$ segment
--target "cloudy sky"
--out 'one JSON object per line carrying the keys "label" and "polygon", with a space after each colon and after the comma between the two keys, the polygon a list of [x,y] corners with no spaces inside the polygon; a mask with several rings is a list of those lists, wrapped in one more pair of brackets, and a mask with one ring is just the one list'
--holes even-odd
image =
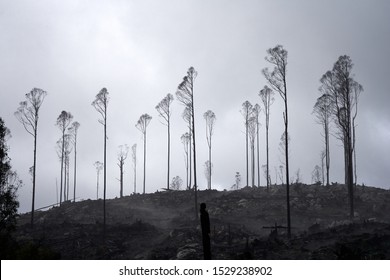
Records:
{"label": "cloudy sky", "polygon": [[[42,207],[56,202],[56,182],[60,177],[60,164],[54,148],[61,132],[54,124],[62,110],[70,111],[80,124],[78,148],[78,199],[96,198],[96,173],[93,163],[103,159],[103,128],[98,122],[99,115],[90,104],[100,89],[106,87],[111,95],[108,110],[108,198],[119,196],[119,169],[117,165],[118,145],[138,143],[138,191],[142,186],[142,137],[135,125],[140,115],[146,112],[153,117],[148,129],[147,177],[146,192],[153,192],[166,186],[166,128],[160,121],[154,106],[168,93],[174,94],[188,68],[192,65],[198,72],[195,87],[195,106],[198,152],[199,187],[205,189],[204,163],[207,159],[207,146],[203,113],[209,109],[214,111],[217,117],[213,141],[214,187],[221,190],[232,186],[236,170],[245,175],[245,140],[243,119],[240,113],[241,104],[246,100],[260,104],[258,93],[266,83],[260,71],[268,65],[264,58],[268,48],[281,44],[288,50],[288,87],[291,145],[291,174],[300,168],[303,181],[311,184],[311,172],[316,164],[320,165],[320,153],[322,148],[321,127],[313,120],[312,109],[317,98],[320,77],[331,68],[340,55],[348,54],[353,59],[355,79],[363,85],[364,91],[361,95],[357,120],[357,157],[358,183],[389,189],[388,172],[390,168],[390,95],[388,91],[390,72],[390,30],[390,1],[146,1],[12,1],[0,0],[0,114],[12,134],[9,144],[13,167],[25,183],[19,194],[22,212],[29,211],[31,206],[31,178],[27,171],[33,162],[33,140],[14,116],[18,104],[33,87],[39,87],[49,92],[39,112],[36,207]],[[181,115],[184,107],[175,99],[172,108],[172,177],[177,175],[185,180],[184,156],[180,136],[187,130]],[[276,179],[273,168],[280,165],[279,139],[283,131],[281,98],[277,96],[271,109],[270,130],[270,161],[272,181]],[[343,160],[341,142],[331,137],[331,181],[343,182]],[[125,195],[134,189],[130,157],[125,164]],[[261,164],[265,164],[265,128],[261,127]]]}

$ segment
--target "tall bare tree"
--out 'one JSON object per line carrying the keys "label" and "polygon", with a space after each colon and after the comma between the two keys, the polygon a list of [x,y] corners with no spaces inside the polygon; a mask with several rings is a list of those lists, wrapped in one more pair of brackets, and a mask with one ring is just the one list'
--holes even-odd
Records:
{"label": "tall bare tree", "polygon": [[[62,139],[61,144],[61,169],[60,190],[60,206],[62,202],[63,197],[65,202],[66,192],[66,177],[65,179],[63,175],[67,173],[64,173],[65,157],[65,146],[67,142],[65,140],[66,130],[70,124],[73,118],[72,114],[70,112],[62,111],[58,117],[57,118],[56,124],[60,130]],[[64,195],[62,198],[62,192],[64,189]]]}
{"label": "tall bare tree", "polygon": [[190,146],[191,137],[190,134],[187,132],[181,136],[181,141],[184,147],[185,160],[186,174],[186,187],[188,191],[190,189],[189,176],[189,166],[190,158],[189,160]]}
{"label": "tall bare tree", "polygon": [[98,120],[100,124],[102,124],[104,128],[104,152],[103,171],[104,183],[103,206],[103,236],[105,239],[106,225],[106,178],[107,164],[106,160],[107,142],[107,113],[109,98],[109,93],[106,88],[102,88],[98,94],[96,95],[95,99],[91,104],[101,116],[101,119]]}
{"label": "tall bare tree", "polygon": [[137,129],[139,129],[141,132],[143,136],[144,144],[144,168],[143,187],[143,194],[145,194],[146,173],[146,137],[147,127],[149,124],[152,118],[152,117],[147,114],[142,114],[144,115],[141,115],[136,125]]}
{"label": "tall bare tree", "polygon": [[78,130],[80,126],[80,122],[79,124],[76,120],[75,122],[73,122],[70,128],[68,128],[72,136],[72,140],[74,148],[74,187],[73,200],[75,203],[76,195],[76,185],[77,179],[76,181],[77,175],[77,140]]}
{"label": "tall bare tree", "polygon": [[191,124],[191,130],[192,142],[193,150],[192,148],[193,156],[194,182],[194,191],[195,213],[195,220],[198,221],[198,214],[197,191],[197,184],[196,161],[196,143],[195,125],[194,102],[194,82],[197,76],[197,71],[192,67],[190,67],[187,72],[187,75],[184,77],[182,82],[180,83],[176,92],[177,99],[187,108],[189,109]]}
{"label": "tall bare tree", "polygon": [[248,124],[248,131],[250,143],[250,147],[251,153],[250,151],[251,157],[251,186],[254,187],[255,185],[255,146],[256,132],[257,124],[255,116],[252,115],[249,119]]}
{"label": "tall bare tree", "polygon": [[212,161],[211,159],[212,137],[214,130],[214,126],[216,119],[215,113],[213,111],[209,110],[205,112],[203,116],[206,122],[206,137],[209,150],[209,158],[208,160],[210,164],[208,165],[209,169],[209,173],[208,178],[209,178],[208,183],[208,188],[210,191],[211,187],[211,175]]}
{"label": "tall bare tree", "polygon": [[241,113],[244,118],[245,131],[246,139],[246,186],[249,186],[249,159],[248,155],[249,139],[249,133],[248,129],[249,125],[249,120],[251,116],[253,107],[251,103],[249,101],[245,101],[242,105]]}
{"label": "tall bare tree", "polygon": [[257,149],[256,147],[257,153],[257,169],[258,187],[260,187],[260,148],[259,129],[260,125],[259,118],[261,112],[261,108],[259,104],[255,104],[252,111],[256,124],[256,133]]}
{"label": "tall bare tree", "polygon": [[343,142],[344,148],[345,170],[345,183],[348,188],[348,194],[350,210],[350,218],[353,219],[354,215],[354,192],[353,188],[354,184],[354,172],[353,157],[355,141],[354,135],[355,119],[357,115],[357,107],[359,95],[363,91],[363,87],[359,83],[354,80],[352,72],[353,64],[349,56],[345,55],[339,57],[332,70],[325,73],[321,79],[321,85],[325,93],[330,94],[333,104],[333,111],[336,121],[336,127],[338,130],[338,138]]}
{"label": "tall bare tree", "polygon": [[103,168],[103,163],[99,162],[101,161],[97,161],[94,163],[95,169],[96,167],[97,177],[97,194],[96,198],[98,201],[99,197],[99,181],[100,173]]}
{"label": "tall bare tree", "polygon": [[[259,93],[263,106],[265,115],[266,133],[266,143],[267,171],[267,178],[270,178],[269,177],[269,124],[270,112],[270,108],[274,101],[274,92],[268,86],[264,86],[264,87]],[[270,184],[268,179],[267,180],[267,190],[269,190],[269,186]]]}
{"label": "tall bare tree", "polygon": [[290,210],[289,171],[288,143],[288,108],[286,76],[287,70],[287,60],[288,52],[280,44],[275,47],[267,50],[267,55],[264,59],[268,62],[274,67],[271,73],[268,68],[263,69],[263,74],[273,90],[277,91],[280,95],[284,102],[284,111],[283,116],[285,128],[285,151],[286,160],[285,158],[286,176],[286,189],[287,219],[288,237],[291,238],[291,219]]}
{"label": "tall bare tree", "polygon": [[[329,143],[330,127],[332,119],[332,107],[333,107],[331,94],[323,93],[317,100],[314,106],[313,110],[313,114],[315,115],[317,123],[321,125],[323,130],[322,136],[324,137],[325,150],[326,181],[326,185],[329,186],[329,179],[330,157],[330,147]],[[321,86],[320,89],[321,92],[326,92],[326,88],[323,86]]]}
{"label": "tall bare tree", "polygon": [[33,88],[30,92],[25,95],[26,100],[19,103],[19,107],[15,113],[16,118],[19,120],[25,129],[34,139],[34,147],[33,156],[34,158],[32,179],[33,183],[32,199],[31,222],[31,228],[34,224],[35,195],[36,185],[36,165],[37,143],[37,135],[38,127],[39,111],[42,104],[48,92],[38,88]]}
{"label": "tall bare tree", "polygon": [[120,198],[124,197],[123,196],[123,180],[124,168],[125,159],[126,161],[128,154],[129,148],[126,144],[124,145],[120,145],[119,148],[118,155],[117,153],[118,164],[120,171]]}
{"label": "tall bare tree", "polygon": [[168,145],[167,152],[167,188],[169,191],[170,181],[170,119],[172,111],[171,110],[171,105],[173,101],[173,95],[169,93],[158,103],[159,104],[155,107],[158,112],[160,117],[162,117],[164,121],[163,124],[167,126],[167,147]]}
{"label": "tall bare tree", "polygon": [[137,144],[133,144],[132,149],[131,147],[132,152],[132,156],[133,170],[134,184],[133,182],[134,192],[132,193],[136,194],[136,174],[137,158]]}

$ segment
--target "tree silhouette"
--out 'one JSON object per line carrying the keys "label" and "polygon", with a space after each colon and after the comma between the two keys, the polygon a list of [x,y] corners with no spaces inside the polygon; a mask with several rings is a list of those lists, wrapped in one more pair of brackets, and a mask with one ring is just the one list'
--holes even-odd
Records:
{"label": "tree silhouette", "polygon": [[[315,115],[317,123],[321,125],[323,129],[323,134],[325,147],[324,152],[325,150],[326,174],[326,185],[329,186],[329,180],[330,158],[330,146],[329,144],[330,126],[332,118],[332,107],[333,107],[331,94],[323,93],[317,100],[314,106],[313,110],[313,114]],[[321,92],[326,92],[325,86],[321,86],[320,89]]]}
{"label": "tree silhouette", "polygon": [[248,131],[250,143],[251,155],[251,186],[254,187],[255,183],[255,145],[256,133],[257,123],[256,119],[253,115],[249,118],[248,125]]}
{"label": "tree silhouette", "polygon": [[144,115],[141,115],[136,125],[137,129],[139,129],[141,132],[143,136],[144,144],[144,169],[143,188],[143,194],[145,194],[145,190],[146,174],[146,137],[147,127],[149,124],[152,118],[152,117],[147,114],[142,114]]}
{"label": "tree silhouette", "polygon": [[173,98],[172,94],[168,93],[167,96],[162,99],[155,108],[158,112],[160,117],[162,117],[165,123],[163,124],[167,126],[167,147],[168,145],[167,152],[167,161],[168,159],[167,166],[167,188],[169,191],[170,181],[170,151],[170,127],[171,107],[171,103],[173,102]]}
{"label": "tree silhouette", "polygon": [[64,173],[65,157],[65,146],[67,142],[68,141],[65,141],[66,130],[70,124],[73,118],[72,114],[70,112],[62,111],[58,117],[57,118],[56,124],[60,130],[62,139],[60,143],[61,143],[61,169],[60,190],[60,206],[62,202],[62,190],[64,190],[64,202],[66,199],[66,176],[65,179],[66,173],[65,171]]}
{"label": "tree silhouette", "polygon": [[180,83],[176,92],[177,99],[189,110],[189,114],[191,122],[191,131],[193,150],[193,158],[194,180],[194,186],[195,216],[195,220],[198,221],[198,214],[197,191],[197,184],[196,161],[196,147],[195,126],[194,103],[194,82],[197,76],[197,73],[193,67],[190,67],[187,72],[187,75],[184,77],[182,82]]}
{"label": "tree silhouette", "polygon": [[317,165],[316,164],[312,172],[312,183],[317,184],[317,183],[321,183],[321,171],[322,173],[321,167],[320,167]]}
{"label": "tree silhouette", "polygon": [[180,190],[181,188],[182,183],[183,183],[182,179],[178,176],[176,176],[172,178],[171,187],[172,190]]}
{"label": "tree silhouette", "polygon": [[268,68],[263,69],[263,74],[273,90],[277,91],[280,95],[284,102],[284,111],[283,116],[285,127],[285,152],[286,160],[285,158],[286,176],[286,191],[287,195],[286,199],[287,209],[287,219],[288,237],[291,238],[291,226],[290,203],[289,180],[289,168],[288,145],[288,113],[287,90],[286,80],[287,64],[287,58],[288,52],[280,44],[275,47],[267,50],[267,55],[264,59],[268,62],[271,63],[274,68],[271,73]]}
{"label": "tree silhouette", "polygon": [[205,112],[203,116],[206,121],[206,137],[209,150],[209,160],[208,158],[209,163],[208,165],[209,171],[209,175],[207,176],[208,180],[208,188],[210,191],[211,187],[211,175],[212,171],[211,170],[212,166],[211,155],[212,142],[211,142],[214,129],[214,126],[216,118],[215,113],[210,110],[209,110]]}
{"label": "tree silhouette", "polygon": [[33,228],[34,220],[35,194],[36,182],[36,155],[38,123],[39,115],[39,111],[42,104],[47,94],[44,90],[37,88],[33,88],[30,92],[25,95],[26,101],[20,102],[19,107],[15,113],[16,118],[19,120],[25,129],[34,139],[34,152],[33,175],[32,173],[33,181],[32,202],[31,221],[31,225]]}
{"label": "tree silhouette", "polygon": [[251,116],[253,107],[251,103],[249,101],[245,101],[242,105],[241,113],[244,118],[245,131],[246,139],[246,186],[249,186],[249,165],[248,150],[249,136],[248,132],[249,120]]}
{"label": "tree silhouette", "polygon": [[354,161],[355,131],[355,119],[357,115],[357,107],[359,95],[363,91],[363,87],[359,83],[354,80],[352,72],[353,64],[349,56],[345,55],[340,57],[334,65],[332,71],[328,71],[321,77],[321,85],[324,91],[332,97],[333,111],[336,121],[336,126],[339,132],[338,137],[343,143],[344,147],[345,171],[345,183],[348,188],[348,194],[350,210],[350,219],[353,219],[354,215],[354,196],[353,192],[354,180],[354,167],[353,165]]}
{"label": "tree silhouette", "polygon": [[[17,192],[18,188],[22,185],[22,181],[18,179],[16,172],[12,171],[11,168],[10,160],[8,156],[8,149],[7,140],[10,135],[10,130],[6,127],[2,118],[0,116],[0,235],[1,241],[6,240],[9,240],[8,236],[15,228],[17,221],[17,212],[19,205],[17,198]],[[1,247],[2,252],[1,256],[5,256],[3,254],[5,249],[2,242],[1,242],[2,248]]]}
{"label": "tree silhouette", "polygon": [[129,148],[127,145],[120,145],[119,147],[119,151],[117,155],[119,170],[120,168],[120,198],[124,197],[123,196],[123,177],[124,171],[123,167],[126,159],[127,159]]}
{"label": "tree silhouette", "polygon": [[189,176],[189,166],[190,158],[189,160],[190,147],[191,137],[189,133],[187,132],[181,136],[181,142],[183,143],[185,156],[186,177],[186,187],[188,191],[190,189]]}
{"label": "tree silhouette", "polygon": [[257,153],[257,167],[258,187],[260,187],[260,152],[259,127],[260,126],[259,117],[261,112],[261,108],[259,104],[255,104],[252,112],[254,119],[256,123],[256,133],[257,149],[256,147]]}
{"label": "tree silhouette", "polygon": [[136,154],[137,148],[137,144],[133,144],[132,149],[131,147],[132,153],[132,157],[134,180],[134,194],[136,194],[136,174],[137,158],[137,152]]}
{"label": "tree silhouette", "polygon": [[102,124],[104,128],[104,155],[103,168],[104,184],[103,207],[103,236],[105,239],[106,225],[106,173],[107,167],[106,158],[107,136],[107,113],[109,98],[109,93],[106,88],[102,88],[98,94],[96,95],[95,99],[91,104],[101,116],[101,119],[98,120],[100,124]]}
{"label": "tree silhouette", "polygon": [[267,170],[267,190],[269,190],[269,186],[270,184],[268,179],[269,177],[269,126],[270,108],[274,101],[274,92],[268,86],[264,86],[264,87],[261,91],[260,89],[259,95],[262,101],[263,106],[265,115],[266,133],[266,150],[267,164],[266,162]]}
{"label": "tree silhouette", "polygon": [[74,121],[69,129],[68,129],[73,137],[72,138],[73,145],[74,147],[74,191],[73,200],[75,203],[76,195],[76,187],[77,163],[77,136],[80,125],[76,120],[75,123]]}
{"label": "tree silhouette", "polygon": [[95,169],[96,167],[97,177],[97,194],[96,198],[98,201],[99,197],[99,177],[100,173],[103,168],[103,163],[99,162],[101,161],[97,161],[94,163]]}

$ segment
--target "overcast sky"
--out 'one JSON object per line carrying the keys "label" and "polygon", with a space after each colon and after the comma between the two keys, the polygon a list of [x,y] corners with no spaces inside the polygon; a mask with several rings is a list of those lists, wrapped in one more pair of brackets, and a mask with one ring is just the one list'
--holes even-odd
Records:
{"label": "overcast sky", "polygon": [[[118,145],[138,143],[138,190],[142,190],[142,137],[135,125],[140,115],[147,112],[153,118],[148,128],[147,175],[147,193],[166,187],[166,128],[160,121],[154,106],[168,93],[174,93],[189,67],[193,66],[199,72],[195,84],[195,101],[198,181],[200,189],[205,189],[204,162],[208,159],[203,113],[209,109],[214,111],[217,118],[213,143],[213,187],[223,190],[232,187],[236,170],[245,175],[245,139],[243,119],[240,113],[241,105],[247,99],[253,104],[260,103],[258,92],[267,84],[260,70],[269,66],[264,59],[268,48],[281,44],[288,52],[287,78],[291,144],[291,178],[299,167],[304,183],[311,183],[311,173],[315,165],[320,165],[320,155],[323,145],[320,128],[311,113],[318,94],[320,76],[331,68],[340,55],[349,55],[354,63],[354,78],[365,87],[359,102],[356,150],[357,154],[358,183],[389,189],[390,151],[390,96],[389,92],[390,64],[390,1],[92,1],[0,1],[0,114],[13,135],[9,142],[12,165],[24,182],[19,194],[21,212],[30,211],[32,186],[28,169],[33,163],[33,140],[14,116],[19,103],[33,87],[43,88],[48,94],[40,110],[38,140],[36,208],[56,203],[56,178],[59,186],[60,166],[55,147],[61,131],[54,125],[62,110],[70,111],[80,124],[78,148],[78,186],[77,197],[81,199],[96,198],[96,171],[92,163],[98,160],[103,161],[103,128],[98,122],[99,115],[91,104],[99,90],[105,86],[109,91],[108,126],[107,194],[110,199],[119,195],[119,169],[117,165]],[[172,108],[172,151],[171,176],[179,175],[185,182],[184,155],[180,137],[187,129],[181,115],[184,107],[175,99]],[[274,167],[279,166],[281,157],[278,147],[283,129],[281,97],[276,95],[276,100],[271,108],[270,125],[270,163],[272,180],[275,180]],[[343,182],[343,151],[340,141],[331,137],[331,181]],[[125,163],[125,195],[133,191],[133,180],[130,156]],[[265,127],[261,126],[261,164],[265,164]]]}

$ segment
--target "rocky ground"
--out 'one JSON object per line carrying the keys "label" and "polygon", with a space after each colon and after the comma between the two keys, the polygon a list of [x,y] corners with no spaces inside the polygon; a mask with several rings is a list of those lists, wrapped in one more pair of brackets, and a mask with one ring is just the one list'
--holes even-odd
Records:
{"label": "rocky ground", "polygon": [[[205,202],[210,216],[213,259],[390,259],[390,191],[378,188],[357,186],[355,191],[355,221],[348,220],[347,192],[345,186],[335,185],[328,187],[298,184],[291,187],[291,201],[292,239],[287,239],[285,230],[286,222],[286,201],[285,186],[274,186],[268,191],[264,188],[245,188],[235,191],[199,191],[198,202]],[[106,200],[107,222],[105,238],[103,240],[103,200],[87,200],[74,203],[66,202],[49,210],[37,212],[34,230],[29,227],[29,214],[21,215],[13,238],[20,249],[12,258],[87,259],[202,259],[202,246],[199,223],[195,219],[193,191],[165,191],[143,195],[133,195],[121,198]]]}

